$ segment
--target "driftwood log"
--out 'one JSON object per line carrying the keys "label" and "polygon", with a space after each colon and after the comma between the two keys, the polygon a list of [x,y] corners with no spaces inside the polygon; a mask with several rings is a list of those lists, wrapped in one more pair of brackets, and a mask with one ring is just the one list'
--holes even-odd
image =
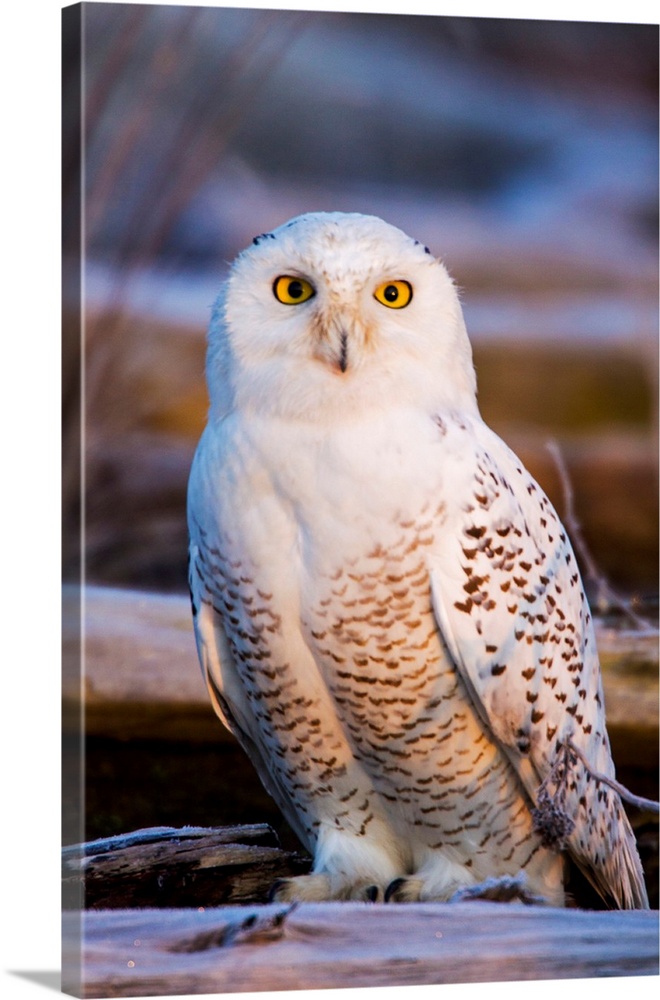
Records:
{"label": "driftwood log", "polygon": [[[656,976],[658,972],[658,912],[604,912],[476,902],[449,904],[305,904],[293,908],[264,902],[275,878],[305,872],[310,861],[302,855],[282,850],[269,827],[261,825],[226,828],[154,828],[65,848],[63,856],[64,902],[64,991],[87,997],[192,994],[316,988],[487,982],[614,976]],[[213,715],[199,670],[186,598],[87,587],[84,605],[84,651],[81,642],[81,603],[75,589],[64,593],[64,732],[79,733],[83,705],[86,734],[112,738],[212,742],[232,739]],[[598,628],[609,728],[618,762],[651,770],[657,767],[658,727],[657,637]],[[657,824],[652,851],[657,862]],[[86,667],[80,676],[81,653]]]}
{"label": "driftwood log", "polygon": [[[448,983],[463,983],[610,976],[652,976],[658,974],[658,912],[649,911],[591,911],[481,902],[445,904],[262,904],[274,879],[308,871],[309,859],[280,850],[272,830],[265,825],[221,828],[155,828],[66,848],[63,853],[64,897],[71,909],[63,915],[63,990],[85,998]],[[86,912],[75,907],[83,901],[83,883]]]}
{"label": "driftwood log", "polygon": [[308,856],[282,850],[272,829],[266,824],[214,828],[152,828],[63,848],[62,860],[63,908],[72,910],[81,905],[91,909],[143,907],[201,907],[266,902],[271,884],[278,878],[301,874],[309,870],[310,862]]}
{"label": "driftwood log", "polygon": [[63,989],[85,997],[228,993],[259,991],[628,976],[658,975],[658,914],[650,911],[597,912],[481,902],[446,904],[368,904],[348,902],[286,906],[273,904],[245,909],[98,911],[85,914],[85,938],[82,953],[83,978],[78,979],[80,922],[77,913],[64,914],[65,977]]}

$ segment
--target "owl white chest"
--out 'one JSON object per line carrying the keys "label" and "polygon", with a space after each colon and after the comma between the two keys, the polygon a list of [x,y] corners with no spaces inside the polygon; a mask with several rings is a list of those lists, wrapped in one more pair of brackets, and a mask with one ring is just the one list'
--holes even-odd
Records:
{"label": "owl white chest", "polygon": [[221,518],[229,533],[248,549],[253,563],[269,573],[275,565],[285,568],[289,577],[297,576],[302,597],[314,598],[315,581],[372,558],[372,552],[400,550],[403,539],[434,530],[440,525],[451,479],[462,462],[458,444],[426,414],[403,410],[376,418],[329,427],[260,419],[238,421],[228,434],[218,466],[222,481],[217,487]]}
{"label": "owl white chest", "polygon": [[248,561],[262,592],[274,593],[278,612],[294,631],[301,630],[346,723],[358,733],[367,718],[384,736],[394,730],[403,739],[411,738],[410,726],[423,739],[428,715],[428,740],[445,723],[442,702],[454,713],[457,679],[437,630],[431,603],[427,553],[442,545],[443,532],[451,529],[451,482],[467,463],[449,421],[405,410],[378,419],[326,430],[259,421],[237,435],[235,453],[227,455],[227,483],[223,498],[227,536],[238,558]]}

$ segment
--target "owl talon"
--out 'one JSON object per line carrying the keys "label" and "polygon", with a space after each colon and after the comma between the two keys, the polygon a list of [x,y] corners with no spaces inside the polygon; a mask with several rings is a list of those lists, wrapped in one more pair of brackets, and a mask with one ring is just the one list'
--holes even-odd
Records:
{"label": "owl talon", "polygon": [[271,886],[268,895],[268,901],[269,903],[281,901],[286,898],[285,894],[288,879],[277,879]]}
{"label": "owl talon", "polygon": [[381,891],[378,886],[371,883],[355,883],[344,877],[322,873],[311,874],[279,879],[274,882],[270,889],[269,902],[320,902],[332,900],[353,899],[365,901],[376,902]]}
{"label": "owl talon", "polygon": [[390,882],[386,889],[384,898],[386,903],[392,900],[397,901],[396,892],[405,884],[406,878],[401,877]]}
{"label": "owl talon", "polygon": [[412,878],[400,877],[389,883],[385,892],[385,902],[412,902],[419,901],[422,884],[420,880]]}

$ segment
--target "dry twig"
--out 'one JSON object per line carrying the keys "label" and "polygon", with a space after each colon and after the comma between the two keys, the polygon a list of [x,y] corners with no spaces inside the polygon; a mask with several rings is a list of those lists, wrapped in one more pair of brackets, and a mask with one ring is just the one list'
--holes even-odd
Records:
{"label": "dry twig", "polygon": [[564,504],[563,520],[583,566],[586,576],[596,587],[596,605],[603,614],[611,608],[616,608],[627,616],[639,630],[645,633],[656,633],[657,631],[651,623],[635,612],[630,601],[615,592],[597,566],[587,546],[582,534],[581,526],[575,512],[573,487],[557,441],[551,440],[546,443],[546,447],[553,459],[559,476],[563,494]]}
{"label": "dry twig", "polygon": [[660,803],[631,793],[626,787],[616,780],[593,769],[583,752],[569,739],[565,744],[580,760],[584,766],[596,781],[605,784],[614,790],[619,794],[620,798],[639,809],[646,810],[659,814],[660,812]]}
{"label": "dry twig", "polygon": [[568,738],[559,745],[557,754],[550,772],[539,787],[537,795],[537,805],[532,811],[534,829],[540,836],[545,847],[559,852],[565,850],[569,839],[575,826],[575,822],[567,806],[567,797],[570,773],[579,760],[595,781],[606,785],[614,790],[621,799],[638,808],[659,814],[660,810],[660,803],[633,794],[618,781],[594,769],[582,751]]}

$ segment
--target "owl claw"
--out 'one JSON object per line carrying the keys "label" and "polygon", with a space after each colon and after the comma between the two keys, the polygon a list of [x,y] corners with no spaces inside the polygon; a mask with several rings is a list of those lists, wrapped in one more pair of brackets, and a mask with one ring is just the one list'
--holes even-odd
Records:
{"label": "owl claw", "polygon": [[389,883],[385,892],[385,902],[410,902],[419,901],[422,882],[418,879],[403,877],[395,879]]}
{"label": "owl claw", "polygon": [[270,903],[279,901],[285,897],[284,894],[288,880],[286,879],[277,879],[271,886],[268,895],[268,902]]}
{"label": "owl claw", "polygon": [[352,883],[346,880],[332,879],[325,874],[311,874],[297,877],[277,879],[271,886],[267,902],[317,902],[331,900],[353,900],[374,903],[383,901],[383,887],[374,883]]}
{"label": "owl claw", "polygon": [[390,882],[385,891],[385,902],[389,902],[394,898],[396,901],[396,893],[406,881],[406,878],[400,877]]}

